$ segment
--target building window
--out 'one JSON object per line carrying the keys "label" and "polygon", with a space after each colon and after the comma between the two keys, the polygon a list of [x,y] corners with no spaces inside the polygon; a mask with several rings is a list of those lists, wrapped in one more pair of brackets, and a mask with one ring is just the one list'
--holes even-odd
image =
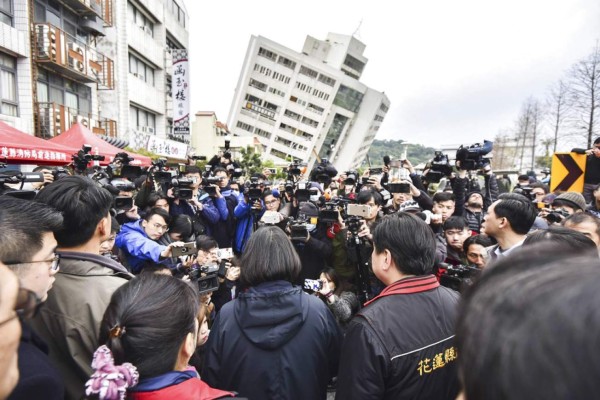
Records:
{"label": "building window", "polygon": [[301,66],[300,69],[299,73],[310,77],[314,79],[315,78],[317,78],[318,74],[318,72],[309,68],[305,66]]}
{"label": "building window", "polygon": [[298,121],[301,119],[301,115],[294,112],[286,109],[284,113],[285,116],[287,117],[295,120]]}
{"label": "building window", "polygon": [[268,85],[257,80],[250,78],[249,85],[250,86],[258,89],[262,91],[266,91]]}
{"label": "building window", "polygon": [[12,0],[0,0],[0,22],[4,23],[8,25],[12,26],[13,14]]}
{"label": "building window", "polygon": [[80,115],[87,115],[91,114],[91,109],[92,91],[90,87],[80,83],[59,76],[59,75],[50,73],[46,70],[40,68],[38,71],[37,94],[37,100],[40,104],[49,102],[64,105],[73,111],[70,112]]}
{"label": "building window", "polygon": [[295,69],[296,64],[297,63],[285,57],[281,56],[279,56],[277,62],[282,65],[286,67],[291,69]]}
{"label": "building window", "polygon": [[128,10],[128,14],[129,20],[151,37],[153,37],[154,23],[147,17],[138,9],[132,3],[128,2],[127,4]]}
{"label": "building window", "polygon": [[264,57],[273,61],[276,61],[277,59],[277,54],[273,52],[260,47],[258,53],[258,55]]}
{"label": "building window", "polygon": [[333,104],[341,107],[353,112],[357,112],[361,104],[364,95],[360,92],[351,88],[347,87],[341,84],[338,91],[334,100],[333,99]]}
{"label": "building window", "polygon": [[130,53],[129,56],[129,72],[138,78],[149,84],[149,85],[154,87],[155,83],[154,78],[154,69],[144,62]]}
{"label": "building window", "polygon": [[0,113],[5,115],[18,116],[18,104],[16,82],[16,59],[7,55],[0,53],[0,100],[1,102]]}
{"label": "building window", "polygon": [[178,22],[178,23],[184,27],[185,27],[185,13],[181,7],[173,0],[167,0],[167,8],[170,12],[175,18]]}
{"label": "building window", "polygon": [[238,121],[236,125],[237,127],[246,131],[252,133],[254,128],[252,125],[245,123],[241,121]]}
{"label": "building window", "polygon": [[[67,34],[81,42],[87,42],[87,33],[78,27],[79,25],[79,16],[68,8],[63,6],[58,0],[34,0],[34,22],[49,23],[65,31]],[[0,0],[1,2],[5,0]]]}
{"label": "building window", "polygon": [[322,74],[320,74],[318,78],[319,81],[326,84],[327,85],[332,87],[334,86],[336,82],[334,79]]}
{"label": "building window", "polygon": [[172,50],[182,49],[186,48],[185,47],[181,45],[175,40],[169,37],[167,32],[166,42],[167,48],[167,50],[170,54]]}
{"label": "building window", "polygon": [[344,64],[345,65],[351,68],[361,74],[366,64],[349,54],[347,54],[345,59]]}
{"label": "building window", "polygon": [[381,103],[379,109],[380,107],[380,110],[386,113],[388,112],[389,108],[388,106],[383,103]]}
{"label": "building window", "polygon": [[134,106],[130,106],[130,124],[133,128],[139,132],[149,133],[154,135],[156,126],[156,116],[155,114],[136,107]]}
{"label": "building window", "polygon": [[270,138],[271,137],[271,133],[265,130],[261,129],[257,127],[254,129],[254,133],[258,135],[266,138]]}

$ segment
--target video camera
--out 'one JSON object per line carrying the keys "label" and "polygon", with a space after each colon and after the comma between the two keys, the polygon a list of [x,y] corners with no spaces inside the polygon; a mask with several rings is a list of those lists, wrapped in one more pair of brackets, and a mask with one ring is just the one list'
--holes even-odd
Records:
{"label": "video camera", "polygon": [[300,216],[296,220],[290,217],[288,220],[288,227],[290,231],[290,237],[292,241],[306,241],[308,237],[308,233],[307,224],[308,222],[306,218]]}
{"label": "video camera", "polygon": [[453,266],[442,262],[439,267],[445,269],[445,272],[440,275],[440,284],[456,291],[461,292],[467,287],[472,285],[482,271],[479,268],[465,265]]}
{"label": "video camera", "polygon": [[219,286],[219,276],[224,276],[225,272],[226,260],[222,260],[220,264],[212,264],[193,267],[189,273],[190,280],[197,284],[199,293],[200,295],[218,290]]}
{"label": "video camera", "polygon": [[92,149],[92,145],[84,144],[81,149],[76,153],[72,155],[72,164],[75,170],[76,171],[81,174],[87,169],[89,162],[94,161],[104,161],[106,156],[100,155],[93,155],[89,153]]}
{"label": "video camera", "polygon": [[310,180],[328,185],[331,181],[333,177],[337,176],[337,171],[334,166],[330,163],[328,159],[323,158],[319,164],[314,167],[310,174]]}
{"label": "video camera", "polygon": [[194,179],[178,177],[171,180],[171,187],[173,190],[173,196],[179,199],[188,200],[192,199],[193,195],[193,189],[192,187],[195,182]]}
{"label": "video camera", "polygon": [[440,151],[435,151],[434,157],[430,162],[430,169],[426,175],[427,182],[432,183],[436,183],[440,182],[441,178],[445,176],[449,176],[452,172],[452,167],[450,163],[449,159],[447,155]]}
{"label": "video camera", "polygon": [[[247,181],[244,188],[244,194],[248,196],[249,204],[253,204],[261,199],[262,195],[262,190],[260,187],[259,179],[256,177],[251,177],[250,181]],[[254,211],[258,212],[261,210],[253,210]]]}
{"label": "video camera", "polygon": [[303,167],[307,165],[299,160],[295,160],[289,165],[288,170],[288,176],[287,180],[294,181],[301,175],[302,175],[302,171],[301,167]]}
{"label": "video camera", "polygon": [[70,176],[70,174],[67,168],[63,167],[57,167],[52,170],[52,174],[54,179],[54,181],[56,181],[64,177],[69,176]]}
{"label": "video camera", "polygon": [[[44,178],[42,172],[23,172],[11,170],[0,173],[0,195],[7,195],[28,200],[33,200],[37,192],[29,190],[22,190],[24,183],[29,182],[43,182]],[[14,190],[4,185],[7,184],[22,184],[18,190]],[[4,167],[2,164],[0,168]]]}
{"label": "video camera", "polygon": [[345,171],[346,178],[344,181],[344,183],[345,185],[354,186],[356,183],[359,175],[357,171],[355,170]]}
{"label": "video camera", "polygon": [[485,140],[483,145],[477,143],[468,147],[460,146],[456,153],[456,161],[460,161],[460,169],[471,171],[482,169],[487,165],[490,164],[490,159],[482,157],[494,150],[493,149],[493,142]]}

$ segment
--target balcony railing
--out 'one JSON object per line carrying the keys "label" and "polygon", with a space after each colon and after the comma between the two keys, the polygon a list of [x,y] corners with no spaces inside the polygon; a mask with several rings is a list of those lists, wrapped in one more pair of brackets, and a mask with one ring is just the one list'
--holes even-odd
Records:
{"label": "balcony railing", "polygon": [[105,26],[113,26],[113,0],[61,0],[80,15],[94,15],[100,17],[104,22]]}
{"label": "balcony railing", "polygon": [[103,54],[51,24],[43,23],[36,23],[35,28],[35,36],[34,57],[36,62],[49,64],[63,74],[77,81],[85,83],[96,83],[99,89],[114,90],[114,62]]}
{"label": "balcony railing", "polygon": [[80,123],[88,128],[95,134],[100,136],[117,137],[117,122],[104,118],[99,118],[89,113],[83,113],[75,109],[56,103],[48,103],[42,102],[36,103],[35,110],[36,136],[44,138],[51,138],[61,134],[67,130],[76,123]]}

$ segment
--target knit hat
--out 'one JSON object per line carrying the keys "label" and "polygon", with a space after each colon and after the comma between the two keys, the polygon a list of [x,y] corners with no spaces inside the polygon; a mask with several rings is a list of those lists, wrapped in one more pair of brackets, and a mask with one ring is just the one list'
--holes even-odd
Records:
{"label": "knit hat", "polygon": [[585,199],[581,193],[575,192],[565,192],[556,197],[554,201],[559,200],[570,203],[576,208],[583,210],[586,210],[587,206]]}
{"label": "knit hat", "polygon": [[409,201],[411,200],[403,202],[400,206],[399,205],[398,212],[402,212],[421,211],[421,208],[416,201]]}

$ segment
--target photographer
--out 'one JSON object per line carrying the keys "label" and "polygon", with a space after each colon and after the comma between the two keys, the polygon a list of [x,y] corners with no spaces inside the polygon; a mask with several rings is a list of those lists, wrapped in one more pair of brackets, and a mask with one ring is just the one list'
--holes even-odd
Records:
{"label": "photographer", "polygon": [[235,221],[234,212],[239,200],[233,193],[229,185],[229,177],[227,172],[224,168],[216,167],[213,172],[214,177],[219,179],[218,185],[213,185],[215,188],[215,194],[211,197],[219,213],[219,220],[215,222],[208,220],[211,235],[217,242],[221,248],[227,248],[232,247],[235,230]]}
{"label": "photographer", "polygon": [[593,147],[586,151],[587,156],[584,179],[584,187],[583,194],[586,202],[593,202],[594,198],[593,193],[597,186],[600,185],[600,137],[597,137],[593,143]]}
{"label": "photographer", "polygon": [[577,192],[565,192],[556,197],[551,204],[551,208],[542,210],[540,214],[548,223],[550,225],[555,224],[559,224],[566,218],[576,213],[580,213],[585,211],[587,207],[585,200],[582,194]]}
{"label": "photographer", "polygon": [[360,307],[358,299],[355,293],[349,288],[347,283],[341,279],[333,268],[326,268],[321,273],[319,279],[322,284],[321,289],[317,292],[323,301],[328,305],[341,329],[344,331],[351,319]]}
{"label": "photographer", "polygon": [[476,268],[483,269],[487,263],[488,257],[488,252],[486,249],[492,245],[490,238],[484,235],[478,235],[474,236],[471,236],[466,239],[463,244],[463,250],[468,262],[468,265],[478,267]]}
{"label": "photographer", "polygon": [[[191,218],[186,215],[182,214],[171,218],[168,231],[163,234],[157,242],[162,245],[167,246],[176,242],[189,242],[194,239],[193,230],[193,224]],[[170,257],[170,261],[165,261],[164,264],[167,265],[173,274],[186,272],[193,263],[195,258],[191,256],[184,256],[184,262],[180,261],[179,257]]]}
{"label": "photographer", "polygon": [[300,258],[302,268],[295,283],[302,285],[305,279],[318,279],[320,273],[330,262],[330,258],[332,254],[332,244],[327,235],[327,226],[318,220],[319,212],[318,208],[311,202],[303,202],[300,207],[297,220],[304,224],[306,230],[304,236],[296,237],[292,234],[292,242]]}
{"label": "photographer", "polygon": [[467,190],[471,179],[466,175],[470,172],[460,167],[460,162],[457,162],[458,176],[451,180],[454,196],[455,194],[455,206],[454,215],[463,216],[467,219],[470,230],[476,233],[480,233],[483,218],[488,208],[493,202],[497,200],[499,193],[496,177],[489,164],[481,170],[483,174],[485,183],[483,191],[475,190],[471,189],[467,194]]}
{"label": "photographer", "polygon": [[180,199],[172,195],[173,189],[169,190],[172,199],[170,203],[169,214],[173,216],[184,214],[192,217],[194,228],[194,235],[207,234],[209,225],[218,223],[219,219],[219,212],[214,204],[213,199],[208,196],[200,196],[199,189],[202,182],[202,176],[200,168],[195,166],[187,166],[185,170],[184,178],[192,181],[190,188],[192,191],[192,197],[188,200]]}
{"label": "photographer", "polygon": [[467,238],[469,238],[471,233],[468,226],[467,221],[464,217],[452,216],[445,221],[443,225],[443,238],[444,242],[443,257],[445,263],[455,266],[466,264],[466,257],[463,248],[463,244]]}
{"label": "photographer", "polygon": [[[257,223],[264,211],[260,198],[255,197],[260,191],[264,198],[267,192],[262,192],[263,179],[264,175],[260,174],[253,174],[250,181],[250,186],[244,187],[244,192],[234,210],[234,215],[237,221],[235,239],[233,244],[233,248],[236,254],[241,254],[252,233],[257,228]],[[279,198],[276,200],[269,198],[269,208],[272,209],[274,203],[280,204]],[[270,191],[268,191],[269,197],[274,197]],[[249,194],[253,194],[253,198],[251,200]]]}
{"label": "photographer", "polygon": [[135,274],[139,274],[147,260],[157,264],[165,264],[170,262],[172,247],[182,246],[184,242],[174,242],[166,246],[162,245],[157,242],[163,234],[168,231],[168,225],[170,221],[170,217],[168,213],[162,209],[156,208],[150,211],[143,220],[124,224],[116,239],[116,245],[121,251],[131,271]]}

